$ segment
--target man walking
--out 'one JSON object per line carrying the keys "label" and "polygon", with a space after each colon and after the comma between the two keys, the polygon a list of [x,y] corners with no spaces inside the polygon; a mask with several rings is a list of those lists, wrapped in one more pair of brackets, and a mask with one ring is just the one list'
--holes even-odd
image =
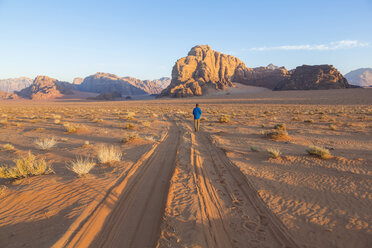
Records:
{"label": "man walking", "polygon": [[194,122],[195,132],[199,131],[200,119],[200,117],[202,113],[201,109],[199,108],[199,104],[196,104],[196,106],[193,110]]}

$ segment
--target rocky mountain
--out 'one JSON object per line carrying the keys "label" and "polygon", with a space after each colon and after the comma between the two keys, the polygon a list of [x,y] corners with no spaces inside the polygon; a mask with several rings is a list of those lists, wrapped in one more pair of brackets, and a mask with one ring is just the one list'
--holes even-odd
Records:
{"label": "rocky mountain", "polygon": [[212,50],[210,46],[206,45],[199,45],[192,48],[186,57],[179,59],[174,66],[172,70],[172,79],[170,85],[162,92],[160,96],[182,97],[203,95],[207,88],[211,88],[224,90],[228,87],[232,87],[234,82],[236,82],[270,88],[274,88],[277,82],[283,80],[287,74],[287,70],[283,67],[277,68],[271,64],[267,67],[251,68],[247,68],[244,63],[234,56],[228,55]]}
{"label": "rocky mountain", "polygon": [[18,78],[1,79],[0,82],[0,91],[10,92],[19,91],[27,87],[32,84],[33,80],[31,78],[23,77],[20,77]]}
{"label": "rocky mountain", "polygon": [[169,86],[169,85],[171,81],[172,80],[168,77],[163,77],[159,79],[152,80],[152,82],[159,86],[162,89],[164,89]]}
{"label": "rocky mountain", "polygon": [[73,84],[78,85],[82,83],[84,79],[85,78],[78,77],[73,79]]}
{"label": "rocky mountain", "polygon": [[52,99],[66,95],[73,94],[73,90],[75,90],[75,86],[67,82],[58,81],[58,80],[51,78],[47,76],[37,76],[33,82],[30,86],[16,93],[20,96],[24,98],[35,99]]}
{"label": "rocky mountain", "polygon": [[17,94],[13,93],[6,92],[4,91],[0,91],[0,100],[8,100],[15,99],[19,99],[19,96]]}
{"label": "rocky mountain", "polygon": [[278,83],[274,90],[307,90],[326,89],[330,89],[351,88],[352,87],[339,71],[331,65],[316,65],[312,66],[308,65],[297,66],[290,74],[287,78]]}
{"label": "rocky mountain", "polygon": [[186,57],[177,60],[172,70],[172,77],[170,85],[160,93],[160,97],[164,96],[177,97],[199,96],[204,94],[208,88],[219,89],[224,90],[228,87],[234,87],[233,82],[279,90],[298,90],[347,88],[351,87],[339,72],[331,65],[301,66],[291,71],[287,71],[285,67],[280,67],[270,64],[265,67],[247,68],[244,63],[234,56],[224,54],[212,50],[210,46],[206,45],[199,45],[192,48]]}
{"label": "rocky mountain", "polygon": [[84,91],[100,93],[110,93],[117,92],[123,95],[137,95],[158,94],[164,89],[163,85],[167,84],[167,78],[163,78],[158,80],[142,80],[130,77],[118,77],[117,75],[108,73],[97,73],[85,78],[81,83],[81,84],[77,86],[79,90]]}
{"label": "rocky mountain", "polygon": [[354,70],[344,75],[350,84],[362,87],[371,87],[372,85],[372,68],[359,68],[361,69]]}

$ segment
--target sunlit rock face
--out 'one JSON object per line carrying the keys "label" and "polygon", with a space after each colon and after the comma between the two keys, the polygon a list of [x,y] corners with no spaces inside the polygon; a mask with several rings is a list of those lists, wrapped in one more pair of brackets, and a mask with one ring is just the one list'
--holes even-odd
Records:
{"label": "sunlit rock face", "polygon": [[275,84],[285,77],[287,70],[283,67],[277,67],[271,64],[267,67],[247,68],[243,62],[234,56],[228,55],[212,50],[210,46],[206,45],[199,45],[192,48],[186,57],[179,59],[175,64],[172,71],[172,79],[170,84],[161,94],[161,96],[180,97],[196,96],[203,95],[205,91],[209,88],[224,90],[228,87],[233,87],[233,82],[237,82],[252,85],[260,86],[269,88],[273,88]]}
{"label": "sunlit rock face", "polygon": [[291,71],[290,76],[284,80],[278,83],[274,90],[305,90],[328,89],[335,89],[348,88],[352,87],[339,71],[331,65],[314,65],[312,66],[308,65],[304,65],[296,68],[295,70]]}
{"label": "sunlit rock face", "polygon": [[67,82],[59,81],[57,79],[51,78],[47,76],[37,76],[33,82],[30,86],[16,93],[20,96],[24,98],[35,99],[51,99],[65,95],[73,94],[73,90],[75,89],[75,86]]}

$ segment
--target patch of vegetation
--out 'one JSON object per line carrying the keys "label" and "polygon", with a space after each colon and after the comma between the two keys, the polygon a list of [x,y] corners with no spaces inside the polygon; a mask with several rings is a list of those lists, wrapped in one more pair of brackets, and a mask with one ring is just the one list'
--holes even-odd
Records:
{"label": "patch of vegetation", "polygon": [[3,147],[4,150],[13,150],[16,148],[11,144],[4,144]]}
{"label": "patch of vegetation", "polygon": [[121,143],[129,143],[137,139],[139,139],[139,136],[137,132],[132,132],[134,133],[129,133],[124,136],[121,140]]}
{"label": "patch of vegetation", "polygon": [[42,138],[35,141],[35,143],[39,149],[44,150],[48,150],[56,145],[57,142],[56,141],[54,137],[50,138]]}
{"label": "patch of vegetation", "polygon": [[337,126],[333,124],[330,124],[329,127],[330,130],[337,130]]}
{"label": "patch of vegetation", "polygon": [[51,168],[50,164],[45,161],[45,160],[41,158],[37,159],[30,151],[27,156],[19,159],[14,160],[14,162],[16,166],[11,167],[7,165],[0,167],[0,178],[3,178],[16,179],[45,174],[52,173],[53,171]]}
{"label": "patch of vegetation", "polygon": [[271,157],[272,158],[276,159],[277,158],[281,156],[281,151],[279,149],[273,148],[268,148],[267,151]]}
{"label": "patch of vegetation", "polygon": [[136,128],[135,124],[131,123],[126,123],[125,129],[132,130]]}
{"label": "patch of vegetation", "polygon": [[326,149],[319,147],[315,146],[311,146],[307,149],[307,153],[311,155],[316,156],[322,159],[329,159],[333,157],[330,153],[328,149]]}
{"label": "patch of vegetation", "polygon": [[230,121],[230,119],[228,115],[221,115],[219,118],[219,122],[222,123],[229,123]]}
{"label": "patch of vegetation", "polygon": [[92,168],[96,165],[95,161],[91,158],[89,157],[85,157],[79,156],[74,160],[70,161],[66,166],[68,169],[76,173],[77,175],[82,176],[88,174]]}
{"label": "patch of vegetation", "polygon": [[251,146],[250,149],[252,152],[259,152],[260,150],[260,148],[256,146]]}
{"label": "patch of vegetation", "polygon": [[272,129],[274,130],[268,131],[263,133],[264,137],[274,140],[286,140],[290,139],[290,136],[289,136],[287,131],[282,129],[278,130],[276,129]]}
{"label": "patch of vegetation", "polygon": [[303,121],[306,123],[314,123],[314,120],[312,119],[307,119]]}
{"label": "patch of vegetation", "polygon": [[120,150],[121,149],[117,147],[112,145],[111,146],[101,145],[98,151],[98,160],[102,163],[112,162],[121,160],[122,154]]}
{"label": "patch of vegetation", "polygon": [[63,122],[63,127],[64,127],[66,132],[69,133],[80,133],[87,132],[88,130],[88,128],[86,126],[77,124],[67,123],[68,122],[64,123]]}

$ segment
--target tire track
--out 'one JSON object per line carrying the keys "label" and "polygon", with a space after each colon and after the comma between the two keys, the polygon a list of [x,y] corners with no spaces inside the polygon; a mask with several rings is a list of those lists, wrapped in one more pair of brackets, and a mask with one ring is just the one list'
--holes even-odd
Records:
{"label": "tire track", "polygon": [[117,202],[108,198],[79,228],[64,246],[65,247],[154,247],[160,234],[160,226],[167,197],[169,186],[169,182],[176,163],[179,141],[179,131],[176,125],[172,123],[164,142],[160,143],[151,155],[144,162],[137,165],[122,182],[119,189],[112,193],[112,197],[117,198]]}
{"label": "tire track", "polygon": [[[218,174],[231,201],[232,205],[236,207],[236,212],[241,213],[250,214],[251,216],[258,215],[259,222],[255,223],[251,221],[243,221],[242,224],[244,228],[250,231],[254,230],[266,235],[267,242],[270,239],[275,238],[277,242],[271,241],[273,245],[276,244],[281,247],[299,247],[292,236],[277,216],[273,214],[259,196],[252,183],[248,179],[227,157],[223,151],[214,145],[210,137],[205,132],[201,132],[196,135],[195,139],[199,145],[205,147],[208,151],[209,155],[212,160],[214,169]],[[238,227],[232,224],[234,231],[240,231]],[[253,227],[258,223],[259,228]]]}
{"label": "tire track", "polygon": [[194,246],[205,247],[299,247],[288,231],[276,216],[271,212],[260,198],[253,186],[234,164],[232,164],[223,151],[215,146],[208,135],[203,132],[194,133],[190,125],[178,122],[183,134],[180,153],[182,155],[175,174],[172,180],[172,185],[170,189],[169,198],[162,226],[162,232],[157,247],[190,247]]}

